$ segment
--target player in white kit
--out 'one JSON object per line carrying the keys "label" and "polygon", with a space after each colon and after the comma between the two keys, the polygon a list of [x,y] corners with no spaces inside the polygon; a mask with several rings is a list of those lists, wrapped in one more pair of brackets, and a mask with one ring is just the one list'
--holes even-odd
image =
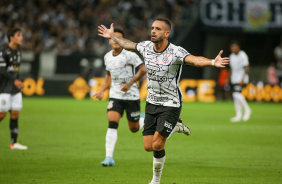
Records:
{"label": "player in white kit", "polygon": [[[128,122],[129,128],[132,132],[136,132],[143,127],[144,123],[144,117],[140,117],[140,99],[139,90],[137,86],[136,82],[146,74],[146,70],[144,65],[140,57],[136,54],[126,50],[121,47],[110,38],[109,42],[112,48],[112,50],[107,53],[104,58],[107,73],[105,77],[105,81],[100,91],[96,94],[94,96],[101,100],[103,97],[104,91],[110,87],[110,84],[112,84],[110,91],[110,97],[107,109],[107,113],[109,124],[106,136],[106,156],[105,160],[100,163],[104,166],[112,166],[116,163],[113,159],[113,154],[116,142],[117,142],[117,131],[120,119],[123,115],[124,111],[126,111]],[[118,37],[123,37],[124,32],[120,29],[116,29],[114,34]],[[135,74],[135,69],[138,68],[138,72]]]}
{"label": "player in white kit", "polygon": [[143,138],[144,147],[146,151],[153,151],[154,158],[153,161],[153,178],[151,184],[160,184],[161,175],[165,160],[165,152],[164,148],[167,138],[173,131],[181,111],[182,103],[182,95],[179,86],[178,87],[183,64],[198,66],[210,66],[225,67],[229,62],[229,58],[221,58],[222,50],[214,60],[206,59],[208,58],[194,56],[190,54],[183,48],[168,42],[171,26],[170,22],[166,19],[156,19],[151,26],[151,41],[146,41],[138,43],[138,44],[120,37],[116,37],[114,34],[113,23],[108,30],[104,25],[98,26],[99,35],[105,38],[110,38],[127,50],[138,52],[143,56],[148,75],[148,83],[147,87],[148,93],[145,113],[146,115],[144,123]]}
{"label": "player in white kit", "polygon": [[[249,75],[248,77],[249,69],[249,62],[247,54],[242,50],[240,48],[240,44],[236,41],[234,41],[230,46],[231,53],[229,58],[230,58],[231,77],[230,80],[231,80],[232,94],[234,102],[235,112],[236,110],[236,116],[231,118],[230,121],[233,122],[237,122],[242,120],[245,121],[249,120],[251,114],[251,110],[247,103],[246,99],[244,97],[241,93],[242,89],[249,81]],[[242,115],[242,110],[244,110],[244,115]]]}
{"label": "player in white kit", "polygon": [[[136,132],[143,127],[144,123],[144,114],[140,114],[140,99],[139,90],[135,82],[142,78],[146,74],[146,70],[142,61],[138,55],[132,52],[125,50],[116,43],[110,38],[109,42],[113,49],[107,53],[104,58],[107,72],[104,83],[101,90],[94,96],[101,100],[103,97],[104,92],[110,85],[112,83],[110,90],[110,98],[108,106],[108,113],[109,127],[106,136],[106,156],[105,160],[100,163],[104,166],[112,166],[116,163],[113,159],[113,154],[116,142],[117,142],[117,134],[118,124],[120,119],[123,115],[125,109],[127,115],[128,123],[129,127],[132,132]],[[176,132],[181,133],[188,135],[190,134],[190,129],[183,124],[181,119],[178,118],[177,122],[177,126],[173,129],[172,133]],[[122,37],[124,33],[121,29],[115,29],[115,35]],[[139,71],[135,74],[135,68],[138,67]]]}

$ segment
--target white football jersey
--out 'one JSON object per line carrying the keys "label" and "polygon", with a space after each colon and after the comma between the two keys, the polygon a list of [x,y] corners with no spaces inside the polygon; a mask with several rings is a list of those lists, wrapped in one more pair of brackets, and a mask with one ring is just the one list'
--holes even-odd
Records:
{"label": "white football jersey", "polygon": [[244,82],[245,84],[249,82],[249,77],[246,73],[245,75],[245,71],[244,67],[247,66],[249,66],[249,62],[247,54],[243,51],[241,50],[237,53],[239,54],[232,53],[229,58],[230,60],[230,65],[232,73],[231,76],[231,83],[233,84],[237,84],[241,82],[244,76]]}
{"label": "white football jersey", "polygon": [[186,50],[179,46],[176,46],[170,43],[169,43],[164,51],[160,52],[155,51],[153,47],[154,43],[150,41],[145,41],[137,44],[136,49],[142,54],[144,58],[144,62],[147,70],[147,76],[148,80],[147,89],[148,92],[147,101],[152,104],[173,107],[180,107],[182,103],[182,94],[180,89],[178,85],[179,83],[180,77],[182,70],[182,65],[184,64],[184,60],[186,56],[190,55]]}
{"label": "white football jersey", "polygon": [[130,89],[126,92],[121,91],[121,85],[128,82],[134,77],[135,73],[135,68],[142,64],[144,64],[143,63],[139,56],[133,52],[127,51],[124,48],[119,55],[115,56],[113,56],[113,52],[112,50],[107,53],[104,58],[106,69],[111,75],[111,82],[110,95],[109,93],[110,98],[120,99],[125,100],[139,100],[140,98],[139,90],[136,83],[133,84]]}

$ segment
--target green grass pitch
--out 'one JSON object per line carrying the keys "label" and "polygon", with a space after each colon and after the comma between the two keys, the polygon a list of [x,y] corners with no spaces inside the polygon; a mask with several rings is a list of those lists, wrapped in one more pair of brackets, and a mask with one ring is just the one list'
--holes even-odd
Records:
{"label": "green grass pitch", "polygon": [[[24,107],[20,115],[19,124],[20,128],[19,141],[28,147],[28,151],[8,150],[10,140],[9,127],[9,114],[0,124],[0,184],[89,184],[93,183],[104,184],[148,184],[152,177],[152,153],[146,152],[143,148],[141,131],[134,134],[129,131],[125,115],[122,119],[118,130],[118,139],[114,155],[116,163],[115,167],[103,167],[99,164],[105,157],[105,136],[108,124],[106,114],[107,101],[100,102],[87,99],[80,101],[69,98],[24,97],[23,101]],[[232,102],[198,103],[183,103],[181,116],[183,120],[191,129],[191,135],[188,137],[183,134],[175,133],[168,141],[166,145],[166,159],[161,182],[166,184],[282,184],[282,108],[281,103],[250,103],[253,113],[251,118],[248,122],[230,123],[229,118],[235,115]],[[142,102],[142,113],[146,102]]]}

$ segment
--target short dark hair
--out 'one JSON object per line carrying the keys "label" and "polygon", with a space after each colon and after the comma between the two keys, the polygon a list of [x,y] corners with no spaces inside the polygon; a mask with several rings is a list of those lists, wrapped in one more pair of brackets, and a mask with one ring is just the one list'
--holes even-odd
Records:
{"label": "short dark hair", "polygon": [[9,28],[7,32],[8,41],[10,42],[10,40],[11,42],[10,37],[14,36],[17,32],[21,32],[21,29],[19,28]]}
{"label": "short dark hair", "polygon": [[124,31],[121,29],[123,28],[117,27],[115,29],[114,27],[114,32],[116,32],[121,33],[124,38]]}
{"label": "short dark hair", "polygon": [[169,20],[165,18],[157,18],[156,21],[161,21],[168,25],[170,30],[171,30],[171,24]]}
{"label": "short dark hair", "polygon": [[231,41],[230,45],[236,45],[240,47],[240,42],[238,40],[234,40],[232,41]]}

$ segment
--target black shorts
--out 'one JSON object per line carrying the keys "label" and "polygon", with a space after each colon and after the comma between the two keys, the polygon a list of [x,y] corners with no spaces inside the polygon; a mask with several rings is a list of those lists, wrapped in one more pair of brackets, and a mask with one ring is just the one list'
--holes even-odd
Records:
{"label": "black shorts", "polygon": [[125,109],[126,112],[128,121],[133,122],[138,122],[140,117],[140,100],[123,100],[111,98],[110,97],[107,109],[107,112],[112,111],[114,111],[118,112],[121,116],[122,118]]}
{"label": "black shorts", "polygon": [[169,107],[156,105],[146,102],[146,106],[145,110],[146,116],[145,115],[144,125],[143,136],[148,135],[154,135],[155,131],[159,132],[159,133],[167,138],[175,126],[180,115],[181,109],[181,107],[177,108],[178,107]]}
{"label": "black shorts", "polygon": [[247,84],[243,84],[243,86],[242,86],[238,84],[231,84],[231,88],[232,92],[240,92],[240,94],[242,90],[246,85]]}

